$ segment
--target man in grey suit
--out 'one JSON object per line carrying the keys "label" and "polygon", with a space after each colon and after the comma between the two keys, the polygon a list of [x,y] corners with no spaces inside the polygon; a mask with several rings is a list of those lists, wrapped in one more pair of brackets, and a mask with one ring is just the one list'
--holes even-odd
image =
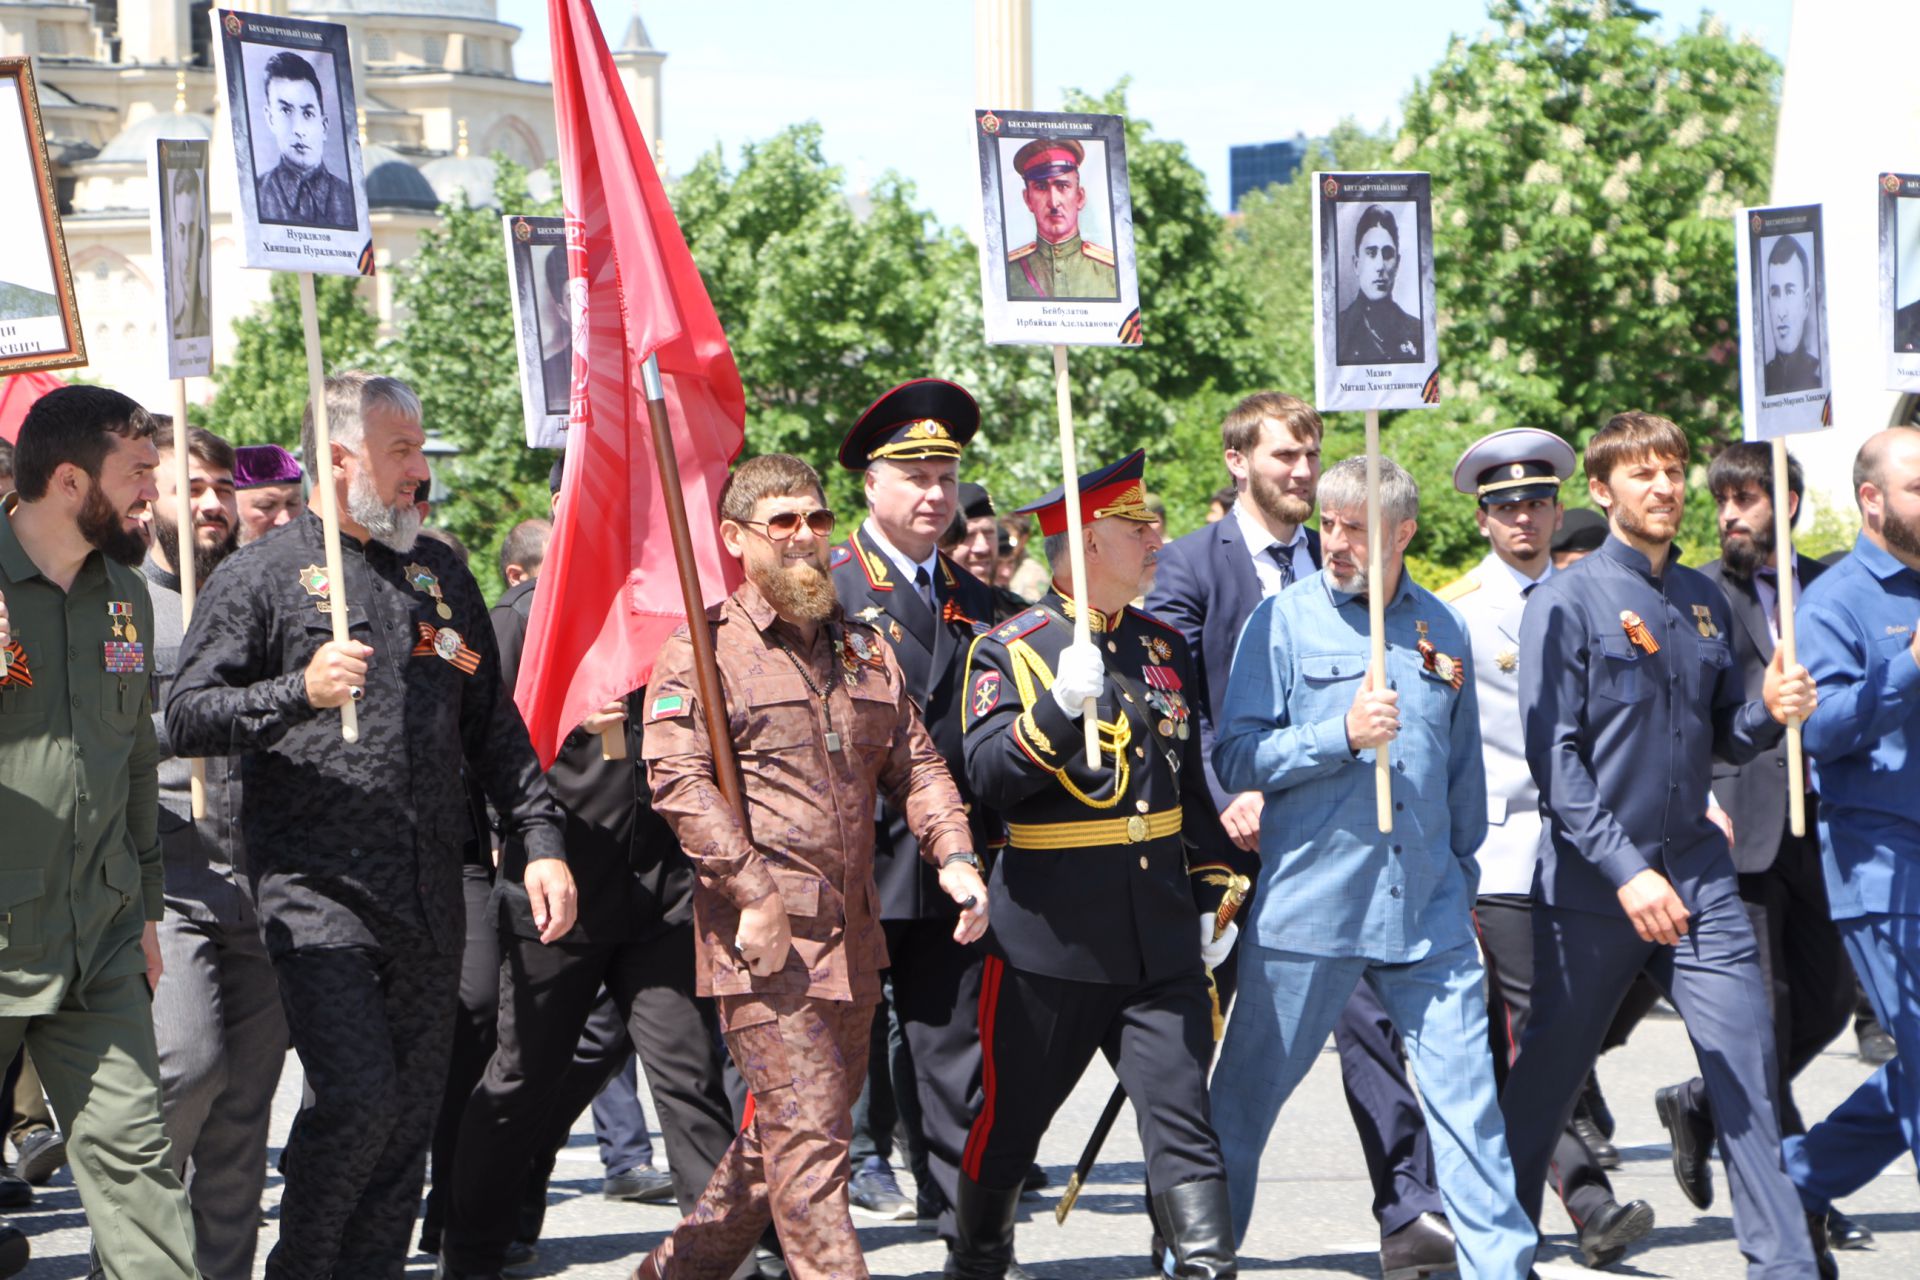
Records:
{"label": "man in grey suit", "polygon": [[[1488,974],[1489,1035],[1497,1081],[1503,1086],[1530,1014],[1534,958],[1532,899],[1541,827],[1538,790],[1526,761],[1519,706],[1520,635],[1527,597],[1553,575],[1552,541],[1561,524],[1560,486],[1575,470],[1574,452],[1559,436],[1544,430],[1521,428],[1491,433],[1465,450],[1452,475],[1456,489],[1477,499],[1476,521],[1491,549],[1480,565],[1436,595],[1455,609],[1468,629],[1476,678],[1488,797],[1488,831],[1475,856],[1480,872],[1474,917]],[[1600,1161],[1570,1123],[1554,1146],[1552,1182],[1578,1232],[1583,1259],[1590,1268],[1610,1266],[1654,1227],[1653,1209],[1643,1199],[1620,1205]]]}
{"label": "man in grey suit", "polygon": [[[1744,765],[1715,764],[1709,813],[1728,836],[1741,899],[1754,931],[1762,976],[1771,1000],[1779,1080],[1775,1095],[1783,1137],[1806,1132],[1790,1083],[1844,1028],[1852,1009],[1852,974],[1832,919],[1821,864],[1815,795],[1807,793],[1805,835],[1795,837],[1788,828],[1785,747],[1778,743]],[[1776,543],[1771,445],[1739,442],[1718,453],[1708,468],[1708,488],[1717,505],[1722,557],[1701,570],[1723,590],[1731,609],[1730,643],[1750,696],[1757,696],[1779,635],[1778,548]],[[1708,1208],[1714,1196],[1710,1163],[1715,1124],[1703,1081],[1697,1077],[1656,1093],[1658,1115],[1672,1137],[1675,1175],[1683,1191],[1698,1208]],[[1828,1218],[1829,1238],[1836,1247],[1865,1247],[1872,1233],[1836,1210]],[[1796,522],[1803,488],[1801,466],[1788,458],[1789,523]],[[1824,572],[1825,565],[1794,555],[1795,596]]]}

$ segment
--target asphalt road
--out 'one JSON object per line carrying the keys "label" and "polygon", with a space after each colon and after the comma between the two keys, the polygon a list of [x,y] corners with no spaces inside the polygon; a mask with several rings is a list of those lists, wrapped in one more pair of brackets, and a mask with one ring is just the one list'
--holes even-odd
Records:
{"label": "asphalt road", "polygon": [[[1371,1194],[1339,1085],[1337,1061],[1329,1049],[1280,1119],[1265,1158],[1257,1215],[1242,1261],[1242,1276],[1315,1280],[1378,1276],[1377,1232],[1369,1213]],[[1625,1160],[1614,1181],[1620,1199],[1645,1198],[1656,1207],[1659,1222],[1650,1240],[1613,1268],[1614,1275],[1684,1280],[1739,1280],[1746,1268],[1733,1240],[1723,1173],[1716,1167],[1717,1199],[1704,1214],[1685,1202],[1671,1177],[1668,1149],[1652,1107],[1653,1090],[1691,1074],[1693,1056],[1677,1018],[1656,1015],[1644,1023],[1628,1046],[1602,1060],[1601,1081],[1620,1125],[1616,1139]],[[1063,1111],[1040,1153],[1054,1185],[1028,1199],[1018,1237],[1018,1256],[1042,1280],[1145,1280],[1148,1230],[1139,1202],[1141,1151],[1129,1117],[1123,1115],[1095,1176],[1063,1229],[1052,1220],[1058,1194],[1113,1080],[1102,1063],[1095,1065]],[[576,1280],[624,1280],[636,1256],[674,1224],[671,1209],[603,1201],[599,1195],[601,1173],[590,1129],[582,1124],[556,1172],[537,1274]],[[1847,1280],[1911,1280],[1920,1275],[1920,1201],[1913,1162],[1904,1158],[1844,1206],[1879,1236],[1876,1249],[1840,1255]],[[23,1275],[28,1280],[62,1280],[86,1275],[85,1216],[64,1170],[15,1221],[31,1234],[36,1257]],[[937,1278],[944,1247],[909,1223],[878,1223],[857,1219],[874,1276]],[[1796,1096],[1808,1117],[1823,1116],[1865,1076],[1849,1032],[1801,1077]],[[1551,1199],[1542,1277],[1587,1276],[1570,1244],[1569,1225]],[[276,1107],[275,1143],[282,1141],[299,1097],[298,1063],[290,1058]],[[269,1182],[259,1264],[274,1241],[279,1180]],[[432,1276],[431,1260],[417,1255],[406,1272],[410,1280]]]}

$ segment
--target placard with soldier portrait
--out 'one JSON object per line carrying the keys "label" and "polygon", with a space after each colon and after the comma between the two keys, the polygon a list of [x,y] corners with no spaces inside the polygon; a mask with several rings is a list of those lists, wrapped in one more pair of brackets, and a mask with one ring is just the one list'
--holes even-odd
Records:
{"label": "placard with soldier portrait", "polygon": [[1832,424],[1830,361],[1828,357],[1821,205],[1743,209],[1736,222],[1738,301],[1742,324],[1741,375],[1745,437],[1750,441],[1824,429]]}
{"label": "placard with soldier portrait", "polygon": [[169,378],[210,376],[214,329],[210,301],[210,206],[209,201],[210,143],[203,139],[157,139],[150,159],[152,240],[161,278],[162,325]]}
{"label": "placard with soldier portrait", "polygon": [[1129,186],[1126,167],[1124,118],[1115,115],[977,110],[974,119],[983,203],[981,254],[983,312],[987,342],[1012,344],[1137,345],[1143,342]]}
{"label": "placard with soldier portrait", "polygon": [[221,50],[215,61],[232,125],[242,231],[248,267],[350,275],[372,275],[373,255],[347,30],[343,25],[220,9],[212,15]]}
{"label": "placard with soldier portrait", "polygon": [[1424,173],[1318,173],[1313,175],[1316,390],[1318,407],[1327,410],[1418,408],[1438,403],[1438,360],[1430,176]]}
{"label": "placard with soldier portrait", "polygon": [[26,58],[0,58],[0,225],[7,233],[0,237],[0,375],[38,369],[85,365],[86,355],[42,127],[31,60]]}
{"label": "placard with soldier portrait", "polygon": [[502,218],[510,273],[510,291],[528,445],[540,448],[564,448],[570,401],[573,353],[564,218],[508,215]]}
{"label": "placard with soldier portrait", "polygon": [[1920,175],[1886,173],[1879,176],[1880,311],[1883,348],[1887,354],[1887,388],[1895,391],[1920,392]]}

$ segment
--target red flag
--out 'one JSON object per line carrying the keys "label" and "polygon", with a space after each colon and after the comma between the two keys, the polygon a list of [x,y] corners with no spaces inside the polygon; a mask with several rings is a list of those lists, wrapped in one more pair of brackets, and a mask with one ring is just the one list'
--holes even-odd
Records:
{"label": "red flag", "polygon": [[589,0],[549,0],[554,89],[567,237],[573,334],[573,385],[564,477],[552,537],[535,595],[515,696],[542,764],[550,765],[567,733],[589,714],[647,682],[657,650],[686,617],[651,438],[641,369],[648,355],[657,357],[703,592],[708,606],[722,601],[739,580],[738,564],[719,543],[717,512],[719,489],[744,440],[745,396],[730,348],[676,220]]}

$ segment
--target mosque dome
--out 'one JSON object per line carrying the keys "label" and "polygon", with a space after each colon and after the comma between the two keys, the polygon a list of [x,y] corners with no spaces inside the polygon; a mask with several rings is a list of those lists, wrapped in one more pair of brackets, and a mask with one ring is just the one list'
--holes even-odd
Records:
{"label": "mosque dome", "polygon": [[498,169],[495,161],[489,157],[454,154],[435,159],[422,167],[421,171],[442,203],[451,203],[456,192],[464,193],[469,207],[484,208],[496,206],[494,187]]}
{"label": "mosque dome", "polygon": [[393,209],[433,213],[440,203],[434,188],[421,171],[393,150],[379,145],[367,145],[361,148],[369,208],[375,209]]}
{"label": "mosque dome", "polygon": [[153,154],[155,140],[163,138],[211,139],[214,123],[211,117],[202,114],[165,112],[152,114],[122,131],[107,143],[93,159],[100,163],[137,163],[144,166]]}

